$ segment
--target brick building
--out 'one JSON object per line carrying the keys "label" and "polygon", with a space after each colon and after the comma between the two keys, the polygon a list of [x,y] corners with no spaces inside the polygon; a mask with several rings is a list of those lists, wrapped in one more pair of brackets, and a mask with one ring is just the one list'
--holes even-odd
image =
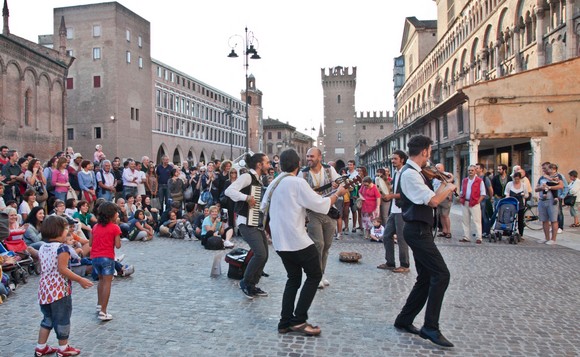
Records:
{"label": "brick building", "polygon": [[306,165],[306,154],[309,148],[314,147],[314,139],[307,135],[297,131],[295,127],[293,126],[275,119],[269,118],[263,120],[263,140],[265,148],[264,152],[271,158],[275,154],[280,155],[281,152],[289,148],[295,149],[300,157],[302,165]]}
{"label": "brick building", "polygon": [[64,127],[66,120],[66,102],[65,81],[68,70],[74,59],[66,53],[65,49],[67,45],[64,20],[59,17],[56,40],[58,46],[57,50],[41,46],[10,33],[9,22],[9,10],[6,0],[3,7],[3,30],[0,36],[0,134],[2,144],[18,150],[21,155],[27,152],[33,153],[42,160],[47,159],[63,148],[65,142],[64,137]]}
{"label": "brick building", "polygon": [[[436,30],[425,31],[425,22],[410,18],[406,20],[401,56],[396,59],[395,74],[399,75],[404,67],[404,84],[396,89],[396,113],[395,132],[367,151],[361,159],[365,165],[379,165],[387,162],[389,154],[397,148],[406,149],[406,143],[413,134],[422,133],[434,139],[433,161],[445,163],[448,170],[458,177],[465,175],[466,165],[481,161],[492,171],[498,164],[519,165],[532,174],[532,182],[541,174],[540,165],[542,161],[556,161],[564,173],[579,166],[574,156],[565,154],[567,148],[575,146],[579,130],[577,116],[580,111],[580,83],[576,78],[580,65],[579,53],[580,1],[515,0],[495,1],[483,0],[443,1],[437,0],[437,40],[434,44],[430,33]],[[419,50],[425,46],[431,47],[429,51]]]}

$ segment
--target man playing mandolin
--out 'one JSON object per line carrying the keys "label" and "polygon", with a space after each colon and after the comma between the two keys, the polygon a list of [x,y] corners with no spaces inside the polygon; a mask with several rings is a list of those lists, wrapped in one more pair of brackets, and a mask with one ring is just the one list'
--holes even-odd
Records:
{"label": "man playing mandolin", "polygon": [[[314,147],[309,149],[306,156],[307,160],[307,167],[301,170],[300,174],[308,183],[312,188],[322,195],[326,195],[339,186],[335,181],[340,177],[333,167],[322,163],[322,154],[319,148]],[[336,226],[336,220],[331,218],[326,213],[319,213],[308,210],[308,225],[307,223],[308,234],[315,244],[320,256],[320,261],[322,273],[324,274],[328,256],[329,250],[331,246]],[[329,285],[329,281],[323,276],[319,284],[319,289]],[[320,190],[318,189],[327,186],[327,188]]]}

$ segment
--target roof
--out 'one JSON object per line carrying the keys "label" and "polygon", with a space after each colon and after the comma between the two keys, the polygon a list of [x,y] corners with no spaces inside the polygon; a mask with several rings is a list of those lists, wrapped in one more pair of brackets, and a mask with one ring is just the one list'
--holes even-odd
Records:
{"label": "roof", "polygon": [[406,44],[408,42],[411,31],[411,26],[416,30],[437,30],[437,20],[419,20],[415,17],[407,17],[405,20],[404,30],[402,38],[401,46],[400,51],[402,53]]}
{"label": "roof", "polygon": [[67,68],[72,64],[73,58],[69,56],[63,61],[58,51],[49,48],[17,36],[12,34],[0,34],[1,37],[40,56],[65,68]]}
{"label": "roof", "polygon": [[293,126],[288,124],[289,123],[284,123],[276,119],[270,118],[266,118],[268,119],[263,119],[263,128],[266,129],[282,128],[283,129],[296,130],[296,127]]}

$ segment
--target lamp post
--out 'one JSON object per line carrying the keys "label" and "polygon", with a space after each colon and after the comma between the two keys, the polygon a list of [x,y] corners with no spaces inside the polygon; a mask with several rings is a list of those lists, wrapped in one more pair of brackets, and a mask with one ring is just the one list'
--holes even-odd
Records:
{"label": "lamp post", "polygon": [[230,139],[229,137],[230,145],[230,159],[233,160],[233,114],[239,115],[239,110],[234,111],[232,110],[231,101],[229,107],[229,108],[225,110],[224,109],[224,114],[228,115],[229,117],[230,131]]}
{"label": "lamp post", "polygon": [[249,114],[248,109],[249,105],[248,100],[248,72],[249,62],[248,58],[253,59],[261,59],[257,52],[258,40],[254,37],[253,32],[249,31],[247,27],[245,27],[245,36],[235,35],[230,36],[228,43],[231,48],[231,52],[228,54],[228,58],[237,58],[238,56],[234,49],[238,44],[235,39],[242,40],[245,72],[245,108],[246,130],[246,153],[249,153],[249,139],[250,135],[249,126]]}

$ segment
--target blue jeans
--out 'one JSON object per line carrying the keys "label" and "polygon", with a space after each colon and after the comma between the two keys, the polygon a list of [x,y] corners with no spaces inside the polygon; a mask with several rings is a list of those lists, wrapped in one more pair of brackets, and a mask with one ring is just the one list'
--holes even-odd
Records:
{"label": "blue jeans", "polygon": [[72,298],[70,295],[64,297],[49,304],[40,305],[40,309],[44,317],[41,323],[41,327],[49,330],[54,329],[58,340],[66,340],[69,338],[70,330],[70,319],[72,312]]}
{"label": "blue jeans", "polygon": [[170,197],[167,184],[159,184],[158,193],[158,197],[161,207],[160,212],[164,212],[170,206],[170,202],[169,201]]}
{"label": "blue jeans", "polygon": [[98,195],[97,193],[98,198],[102,198],[109,202],[111,202],[113,199],[113,195],[111,191],[105,191],[99,190]]}
{"label": "blue jeans", "polygon": [[125,200],[128,194],[132,194],[134,197],[136,196],[138,192],[137,187],[128,186],[124,186],[123,189],[123,197]]}
{"label": "blue jeans", "polygon": [[57,199],[62,200],[60,201],[66,202],[66,200],[67,192],[56,192],[55,190],[54,194],[56,198]]}
{"label": "blue jeans", "polygon": [[114,275],[115,266],[115,262],[114,259],[103,257],[98,257],[100,258],[96,258],[92,259],[93,271],[95,274],[99,276]]}

